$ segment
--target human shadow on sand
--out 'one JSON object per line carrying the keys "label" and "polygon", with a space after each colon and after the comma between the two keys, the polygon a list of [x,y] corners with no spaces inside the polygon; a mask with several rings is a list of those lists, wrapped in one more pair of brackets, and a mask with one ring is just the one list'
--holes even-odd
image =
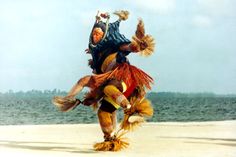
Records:
{"label": "human shadow on sand", "polygon": [[[75,145],[72,143],[65,143],[47,142],[41,142],[31,141],[33,142],[25,141],[16,141],[0,140],[0,146],[13,148],[22,149],[36,150],[41,151],[57,151],[62,152],[79,153],[88,153],[86,154],[93,153],[97,153],[97,151],[92,150],[94,149],[81,148],[73,146],[64,146],[66,145]],[[78,144],[81,145],[91,145],[89,144]],[[63,146],[59,146],[59,145],[63,145]]]}

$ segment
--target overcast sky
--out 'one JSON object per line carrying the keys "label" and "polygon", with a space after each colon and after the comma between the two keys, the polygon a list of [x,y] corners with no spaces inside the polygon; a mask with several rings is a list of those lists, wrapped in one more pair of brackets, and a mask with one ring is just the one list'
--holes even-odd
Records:
{"label": "overcast sky", "polygon": [[[0,0],[0,92],[5,92],[9,90],[20,91],[25,91],[33,89],[43,90],[55,88],[68,91],[79,78],[87,74],[91,74],[91,70],[87,65],[87,60],[91,57],[83,52],[88,46],[88,39],[94,20],[96,14],[98,10],[111,13],[117,10],[127,10],[131,13],[128,20],[121,23],[120,30],[127,38],[131,38],[136,28],[137,20],[140,17],[144,20],[146,31],[154,37],[157,43],[156,47],[155,54],[150,57],[146,58],[133,54],[129,55],[130,62],[149,73],[156,81],[152,91],[197,92],[213,92],[221,94],[236,93],[236,0],[135,0],[114,0],[110,1],[92,0],[87,1],[71,0]],[[115,21],[117,17],[112,15],[111,21]]]}

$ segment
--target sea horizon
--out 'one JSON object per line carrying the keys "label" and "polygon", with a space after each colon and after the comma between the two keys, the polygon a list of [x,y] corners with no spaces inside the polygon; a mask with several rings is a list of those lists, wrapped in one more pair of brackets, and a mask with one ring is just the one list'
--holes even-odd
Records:
{"label": "sea horizon", "polygon": [[[4,93],[0,93],[0,125],[19,125],[23,124],[27,125],[42,124],[66,124],[89,123],[97,123],[98,121],[96,113],[91,107],[81,105],[69,112],[60,112],[51,102],[53,96],[60,95],[66,95],[68,92],[57,90],[46,90],[42,91],[38,90],[33,90],[25,92],[14,92],[12,91]],[[236,95],[219,95],[212,93],[188,93],[166,92],[150,92],[146,96],[152,103],[154,110],[154,116],[145,120],[148,122],[183,122],[206,121],[236,120]],[[123,110],[120,108],[117,113],[119,122],[123,117]],[[83,98],[83,93],[78,96],[79,100]]]}

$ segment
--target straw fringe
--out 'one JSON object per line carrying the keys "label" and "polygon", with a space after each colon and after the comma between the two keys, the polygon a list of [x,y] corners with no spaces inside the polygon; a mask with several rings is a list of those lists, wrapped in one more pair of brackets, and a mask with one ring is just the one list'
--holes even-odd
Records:
{"label": "straw fringe", "polygon": [[124,21],[128,19],[129,13],[130,12],[122,10],[120,11],[115,11],[114,14],[118,16],[119,16],[119,20],[123,20]]}
{"label": "straw fringe", "polygon": [[63,112],[67,112],[73,109],[80,104],[80,101],[79,101],[74,98],[70,98],[59,96],[54,96],[52,100],[52,102],[59,110]]}
{"label": "straw fringe", "polygon": [[133,131],[139,127],[140,127],[143,122],[139,122],[129,123],[128,118],[129,120],[130,115],[125,114],[124,117],[124,118],[120,125],[121,128],[128,131]]}
{"label": "straw fringe", "polygon": [[151,76],[150,76],[140,69],[134,66],[130,65],[126,63],[122,63],[124,64],[121,64],[113,70],[103,74],[95,75],[92,76],[93,82],[93,87],[91,87],[91,92],[88,94],[91,96],[85,96],[88,97],[94,97],[98,94],[95,94],[99,91],[98,88],[100,88],[105,84],[107,80],[114,79],[118,80],[119,81],[123,81],[129,86],[131,85],[133,81],[135,82],[137,86],[142,86],[148,88],[146,89],[151,89],[151,84],[153,84],[153,80]]}
{"label": "straw fringe", "polygon": [[119,151],[128,147],[129,146],[128,139],[123,137],[127,132],[126,131],[122,131],[121,133],[118,131],[113,140],[107,141],[102,142],[94,144],[94,146],[93,146],[96,151]]}
{"label": "straw fringe", "polygon": [[148,99],[144,99],[140,104],[134,106],[135,110],[135,112],[136,112],[142,116],[147,117],[152,117],[153,115],[153,108],[150,101]]}
{"label": "straw fringe", "polygon": [[139,20],[135,34],[135,35],[138,39],[142,39],[145,35],[144,21],[143,23],[142,19],[139,19]]}
{"label": "straw fringe", "polygon": [[135,114],[137,114],[143,117],[151,117],[153,114],[153,107],[151,106],[151,102],[149,100],[145,99],[144,99],[138,104],[134,105],[131,109],[129,114],[125,114],[124,117],[123,121],[121,123],[120,128],[125,129],[123,130],[134,131],[137,127],[141,126],[142,123],[146,121],[140,121],[132,123],[129,122],[130,115],[131,116]]}
{"label": "straw fringe", "polygon": [[145,35],[144,23],[143,23],[142,19],[139,19],[139,22],[137,26],[137,29],[134,36],[132,37],[133,41],[132,39],[132,44],[138,49],[140,54],[144,56],[149,56],[153,54],[154,52],[155,43],[154,42],[154,38],[150,35]]}

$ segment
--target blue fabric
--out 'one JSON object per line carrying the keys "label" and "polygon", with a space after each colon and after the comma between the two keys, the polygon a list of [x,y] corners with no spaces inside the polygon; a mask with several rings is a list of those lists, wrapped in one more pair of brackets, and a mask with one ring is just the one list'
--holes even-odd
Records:
{"label": "blue fabric", "polygon": [[92,55],[93,60],[93,64],[92,68],[95,69],[96,69],[97,73],[101,73],[101,66],[103,62],[107,56],[113,53],[118,52],[117,58],[117,62],[120,63],[126,62],[127,60],[125,56],[129,54],[131,52],[124,52],[119,50],[119,47],[124,44],[128,44],[132,42],[124,36],[125,35],[120,34],[119,27],[120,21],[117,21],[113,23],[109,23],[108,27],[109,27],[105,38],[99,43],[94,47],[90,44],[89,43],[89,48]]}

